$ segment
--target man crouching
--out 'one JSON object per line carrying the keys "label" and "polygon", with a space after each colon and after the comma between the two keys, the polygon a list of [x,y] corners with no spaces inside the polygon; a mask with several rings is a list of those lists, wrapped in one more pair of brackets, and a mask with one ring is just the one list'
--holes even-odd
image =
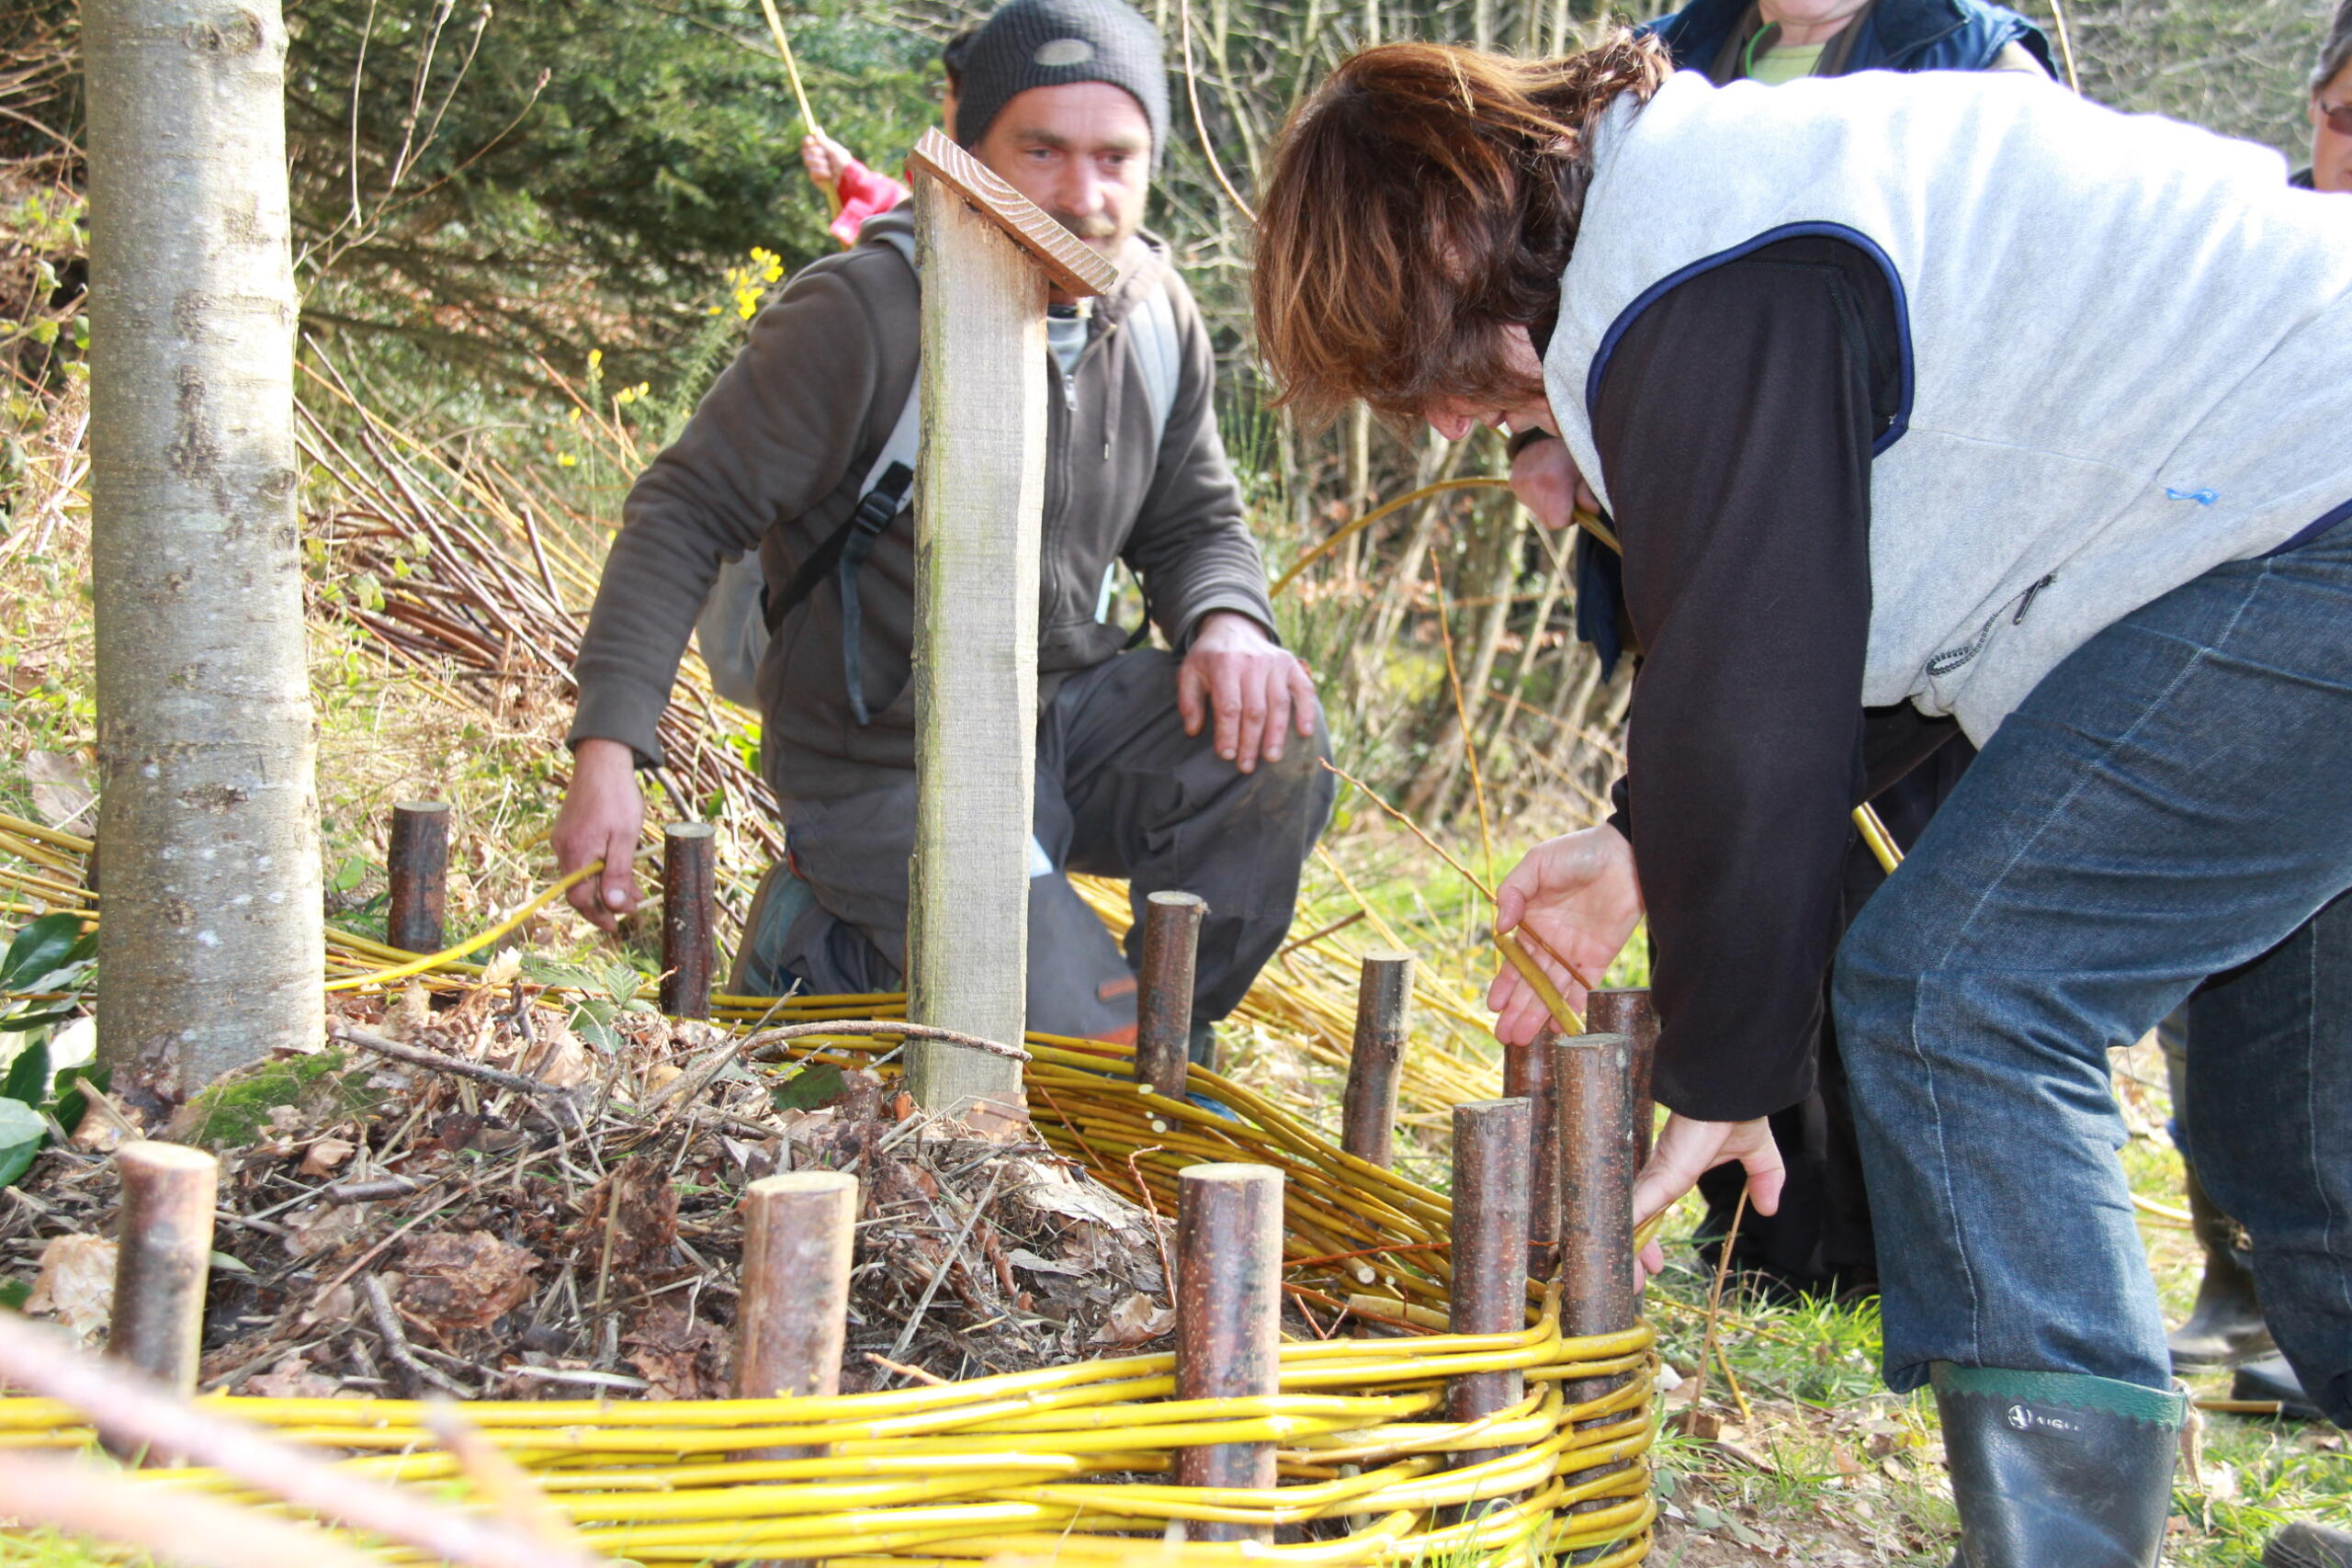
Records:
{"label": "man crouching", "polygon": [[[1126,876],[1138,918],[1149,892],[1180,889],[1204,898],[1194,1006],[1196,1058],[1290,928],[1301,864],[1329,814],[1321,712],[1304,666],[1276,642],[1261,564],[1216,424],[1211,343],[1165,245],[1139,227],[1168,114],[1160,39],[1119,0],[1011,0],[964,51],[956,134],[983,163],[1121,268],[1109,296],[1081,304],[1053,296],[1038,660],[1039,705],[1026,1015],[1038,1032],[1132,1040],[1135,970],[1065,878],[1069,871]],[[755,699],[763,716],[762,772],[784,807],[788,856],[763,880],[730,982],[743,994],[876,992],[901,986],[914,819],[912,484],[925,482],[899,431],[918,370],[920,307],[909,210],[870,220],[854,249],[803,269],[755,320],[748,344],[630,492],[578,659],[573,777],[551,839],[565,872],[604,857],[609,869],[571,890],[573,906],[606,930],[639,901],[631,864],[644,815],[634,771],[662,760],[656,731],[687,636],[727,563],[755,552]],[[1146,632],[1113,620],[1113,573],[1121,562],[1141,581],[1150,618],[1177,654],[1138,647]]]}

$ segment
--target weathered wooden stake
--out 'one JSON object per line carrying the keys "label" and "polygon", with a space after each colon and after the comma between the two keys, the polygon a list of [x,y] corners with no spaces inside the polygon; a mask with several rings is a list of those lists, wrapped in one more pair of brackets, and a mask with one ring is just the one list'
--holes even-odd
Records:
{"label": "weathered wooden stake", "polygon": [[1385,1168],[1393,1164],[1397,1091],[1413,968],[1412,955],[1399,952],[1374,952],[1363,957],[1355,1023],[1342,1106],[1342,1146],[1347,1153]]}
{"label": "weathered wooden stake", "polygon": [[1136,1069],[1137,1079],[1151,1086],[1158,1094],[1180,1098],[1185,1094],[1199,932],[1207,909],[1204,901],[1193,894],[1163,890],[1148,896],[1138,978]]}
{"label": "weathered wooden stake", "polygon": [[714,965],[715,828],[707,823],[677,823],[665,826],[662,903],[662,975],[659,1001],[663,1013],[675,1018],[707,1019]]}
{"label": "weathered wooden stake", "polygon": [[[1559,1040],[1555,1046],[1563,1179],[1561,1331],[1570,1337],[1611,1334],[1632,1327],[1638,1319],[1639,1292],[1633,1250],[1632,1199],[1635,1177],[1633,1046],[1623,1033],[1592,1033]],[[1562,1393],[1572,1404],[1592,1402],[1623,1386],[1623,1374],[1566,1382]],[[1602,1553],[1594,1551],[1570,1558],[1574,1562],[1596,1559]],[[1609,1505],[1601,1499],[1577,1506],[1576,1512]]]}
{"label": "weathered wooden stake", "polygon": [[107,1352],[182,1393],[194,1393],[198,1365],[203,1310],[214,1225],[219,1164],[211,1155],[194,1148],[156,1141],[135,1141],[122,1145],[116,1155],[121,1183],[121,1212]]}
{"label": "weathered wooden stake", "polygon": [[449,806],[442,802],[411,802],[393,805],[387,863],[390,888],[387,919],[387,941],[392,946],[417,954],[439,953],[446,945],[445,921]]}
{"label": "weathered wooden stake", "polygon": [[[1278,1169],[1259,1165],[1210,1163],[1187,1167],[1179,1176],[1176,1303],[1176,1397],[1181,1400],[1260,1397],[1277,1393],[1283,1177]],[[1274,1446],[1266,1442],[1186,1447],[1176,1450],[1176,1481],[1189,1486],[1272,1488],[1277,1480]],[[1271,1532],[1238,1524],[1208,1522],[1192,1526],[1191,1539],[1209,1541],[1269,1540]]]}
{"label": "weathered wooden stake", "polygon": [[[751,1183],[743,1198],[743,1249],[736,1330],[734,1385],[738,1399],[831,1395],[839,1391],[858,1195],[857,1179],[847,1172],[813,1170],[769,1176]],[[817,1450],[794,1448],[765,1450],[744,1458],[807,1458]]]}
{"label": "weathered wooden stake", "polygon": [[1645,1163],[1651,1151],[1655,1129],[1655,1109],[1652,1094],[1652,1075],[1659,1025],[1651,993],[1647,987],[1594,990],[1588,995],[1587,1023],[1591,1032],[1622,1034],[1630,1042],[1634,1109],[1633,1115],[1636,1169]]}
{"label": "weathered wooden stake", "polygon": [[[1451,1331],[1459,1335],[1517,1332],[1526,1325],[1532,1107],[1525,1099],[1506,1099],[1455,1106],[1453,1112]],[[1448,1417],[1458,1422],[1477,1420],[1519,1402],[1523,1396],[1523,1377],[1517,1370],[1467,1374],[1448,1381]],[[1473,1450],[1455,1456],[1465,1465],[1499,1457],[1507,1449]]]}
{"label": "weathered wooden stake", "polygon": [[1555,1032],[1547,1027],[1528,1045],[1504,1047],[1504,1095],[1527,1100],[1531,1106],[1530,1131],[1529,1271],[1537,1279],[1551,1280],[1558,1266],[1561,1166],[1558,1124],[1558,1090],[1553,1058]]}
{"label": "weathered wooden stake", "polygon": [[[922,263],[922,443],[917,468],[913,696],[918,794],[908,926],[910,1019],[1013,1045],[1023,1037],[1046,389],[1045,316],[1051,288],[1069,297],[1104,293],[1116,282],[1116,268],[942,134],[926,134],[910,157]],[[911,1090],[924,1110],[1005,1134],[1026,1121],[1018,1061],[940,1042],[913,1041],[907,1049]]]}

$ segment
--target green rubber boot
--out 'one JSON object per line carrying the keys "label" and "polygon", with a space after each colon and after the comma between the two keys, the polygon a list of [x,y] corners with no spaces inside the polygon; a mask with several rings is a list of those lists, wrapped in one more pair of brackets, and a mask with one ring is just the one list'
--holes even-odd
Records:
{"label": "green rubber boot", "polygon": [[2180,1427],[2188,1410],[2187,1395],[2086,1375],[1961,1368],[1938,1362],[1933,1378],[1962,1535],[1953,1568],[2154,1568],[2163,1541]]}

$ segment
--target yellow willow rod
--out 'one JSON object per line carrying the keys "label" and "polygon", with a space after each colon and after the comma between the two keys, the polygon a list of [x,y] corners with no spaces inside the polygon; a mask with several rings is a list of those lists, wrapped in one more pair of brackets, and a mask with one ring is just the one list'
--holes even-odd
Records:
{"label": "yellow willow rod", "polygon": [[1348,538],[1374,523],[1416,502],[1446,491],[1486,487],[1508,487],[1509,479],[1488,476],[1442,479],[1414,490],[1356,517],[1306,552],[1272,585],[1269,596],[1277,596],[1307,568],[1329,554]]}
{"label": "yellow willow rod", "polygon": [[393,983],[463,958],[509,935],[535,913],[577,884],[603,871],[605,863],[601,858],[564,876],[501,922],[444,951],[385,969],[328,982],[323,988],[331,992]]}
{"label": "yellow willow rod", "polygon": [[1891,876],[1905,858],[1871,804],[1866,802],[1853,808],[1852,818],[1865,841],[1885,873]]}

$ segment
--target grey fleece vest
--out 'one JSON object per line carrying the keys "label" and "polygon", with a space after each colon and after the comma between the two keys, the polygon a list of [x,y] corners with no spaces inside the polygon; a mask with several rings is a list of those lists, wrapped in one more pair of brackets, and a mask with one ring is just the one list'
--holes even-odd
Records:
{"label": "grey fleece vest", "polygon": [[1872,613],[1862,702],[1952,714],[1980,744],[2056,663],[2105,626],[2220,563],[2270,552],[2352,513],[2352,200],[2289,189],[2278,153],[2154,117],[2126,117],[2015,73],[1869,73],[1775,85],[1714,85],[1685,71],[1640,107],[1621,99],[1595,134],[1595,175],[1544,367],[1548,398],[1577,460],[1605,502],[1609,478],[1592,442],[1591,410],[1614,346],[1643,309],[1679,282],[1782,237],[1828,233],[1858,244],[1890,273],[1905,340],[1902,410],[1876,448],[1871,484]]}

